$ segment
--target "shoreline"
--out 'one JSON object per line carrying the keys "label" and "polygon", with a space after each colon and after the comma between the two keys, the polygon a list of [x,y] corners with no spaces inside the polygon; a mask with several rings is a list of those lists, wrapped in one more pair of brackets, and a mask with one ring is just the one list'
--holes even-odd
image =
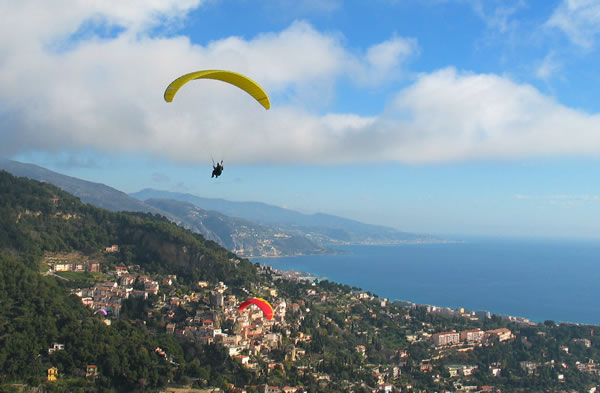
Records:
{"label": "shoreline", "polygon": [[[302,255],[274,257],[252,257],[252,261],[279,270],[291,271],[295,276],[311,280],[326,280],[364,290],[391,300],[418,298],[413,304],[446,304],[442,306],[430,306],[448,313],[459,309],[478,310],[496,310],[489,313],[515,322],[541,324],[552,319],[554,323],[581,326],[600,326],[590,313],[590,304],[573,303],[573,298],[579,298],[581,290],[569,292],[571,296],[559,296],[563,300],[554,302],[551,298],[541,303],[547,286],[535,280],[539,266],[545,266],[553,272],[561,271],[566,260],[560,255],[552,260],[555,253],[534,243],[536,248],[516,248],[499,258],[495,257],[500,249],[504,250],[504,244],[496,243],[484,249],[479,243],[473,250],[467,245],[447,254],[445,248],[425,249],[399,247],[400,254],[392,250],[368,251],[370,246],[385,246],[390,244],[353,244],[347,246],[366,246],[362,248],[343,250],[335,254]],[[481,266],[483,271],[465,276],[452,268],[455,264],[459,272],[464,268]],[[524,298],[518,295],[535,282],[533,297]],[[519,280],[513,281],[511,274],[503,274],[519,266],[520,272]],[[486,287],[488,296],[473,298],[474,294],[481,290]],[[507,290],[508,300],[497,302],[496,298]],[[377,273],[367,273],[364,266],[373,266]],[[576,266],[571,271],[581,271],[586,265]],[[585,288],[590,284],[586,281],[576,287]],[[433,244],[471,242],[428,242]],[[523,264],[527,255],[532,263]],[[568,257],[571,245],[564,248]],[[573,277],[568,276],[569,283],[573,284]],[[501,266],[500,270],[493,268],[489,266]],[[464,259],[468,254],[476,257]],[[586,252],[596,252],[593,247]],[[346,260],[344,254],[353,256]],[[393,279],[397,274],[401,281]],[[424,242],[411,243],[418,246]],[[448,290],[449,297],[442,294]],[[394,285],[403,290],[394,290]],[[567,285],[563,290],[571,291]],[[492,293],[488,288],[496,288]],[[586,259],[579,259],[585,263]]]}
{"label": "shoreline", "polygon": [[[327,247],[344,246],[385,246],[408,245],[444,244],[461,244],[467,242],[463,240],[449,240],[417,241],[409,240],[407,241],[377,242],[345,242],[331,243],[326,245]],[[251,258],[270,259],[284,258],[303,257],[347,254],[347,251],[333,249],[329,252],[300,254],[274,255],[244,256],[239,257],[251,260]]]}
{"label": "shoreline", "polygon": [[[427,304],[418,304],[407,300],[399,299],[390,300],[386,298],[383,298],[400,307],[413,309],[418,308],[432,308],[427,313],[436,313],[450,317],[453,316],[460,316],[467,317],[466,314],[470,317],[475,317],[482,319],[476,315],[484,313],[489,314],[488,319],[494,316],[519,324],[526,325],[539,325],[544,324],[544,321],[533,321],[526,317],[503,314],[499,314],[486,310],[471,311],[462,307],[451,308]],[[264,264],[261,266],[266,266],[272,269],[275,273],[280,274],[282,278],[286,279],[310,281],[322,281],[329,279],[324,276],[318,276],[308,272],[299,271],[294,269],[286,270],[278,269],[269,265]],[[599,324],[574,322],[570,321],[554,321],[557,325],[566,324],[564,325],[587,326],[599,327]],[[368,292],[364,288],[358,288],[362,291]],[[339,282],[332,281],[338,284],[347,285]],[[379,297],[377,294],[372,292],[374,296]]]}

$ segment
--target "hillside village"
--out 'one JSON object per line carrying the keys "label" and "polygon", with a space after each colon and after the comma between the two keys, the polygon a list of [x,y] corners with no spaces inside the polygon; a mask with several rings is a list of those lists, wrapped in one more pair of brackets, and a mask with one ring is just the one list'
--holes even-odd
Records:
{"label": "hillside village", "polygon": [[[484,311],[472,312],[399,301],[395,303],[360,290],[330,291],[301,275],[262,266],[258,272],[276,285],[242,289],[246,297],[235,296],[223,282],[198,281],[192,291],[185,293],[178,287],[176,275],[158,276],[144,273],[139,266],[116,266],[111,271],[103,271],[103,277],[112,279],[99,282],[91,287],[72,290],[83,304],[96,312],[102,309],[105,324],[121,317],[122,306],[127,299],[142,299],[153,306],[144,314],[143,323],[151,323],[154,329],[203,345],[216,345],[222,347],[230,357],[251,373],[267,376],[276,373],[283,377],[276,379],[284,382],[286,373],[292,373],[324,389],[330,385],[343,387],[344,391],[395,392],[428,391],[418,387],[422,378],[437,386],[452,386],[451,390],[439,389],[446,392],[500,392],[502,387],[493,385],[493,379],[503,380],[503,361],[492,362],[484,368],[475,362],[454,363],[456,358],[480,348],[508,345],[516,340],[527,340],[506,327],[485,330],[481,328],[466,328],[491,319],[493,315]],[[327,353],[314,352],[313,337],[305,322],[308,316],[317,321],[317,328],[325,326],[330,330],[350,331],[360,343],[350,349],[359,359],[352,373],[361,378],[338,381],[324,370],[323,362],[327,360]],[[353,312],[359,306],[364,308],[368,318],[402,324],[404,333],[400,344],[386,362],[379,362],[380,357],[369,358],[378,337],[388,326],[362,325],[359,320],[365,317]],[[568,364],[551,359],[545,362],[523,361],[519,365],[526,375],[536,375],[545,366],[555,371],[556,384],[565,383]],[[267,383],[259,386],[228,386],[231,392],[259,391],[269,393],[309,392],[304,385],[275,385]],[[99,271],[98,263],[75,261],[68,262],[55,257],[45,259],[52,271]],[[264,297],[270,301],[274,311],[273,320],[267,320],[260,309],[253,306],[241,312],[237,310],[242,301],[251,296]],[[463,319],[465,328],[443,331],[433,322],[424,322],[418,317],[423,315],[448,320]],[[295,282],[303,288],[296,299],[280,294],[276,283]],[[584,362],[576,361],[577,371],[600,376],[600,370],[592,358]],[[524,318],[503,316],[496,318],[516,326],[537,326]],[[591,341],[586,338],[575,338],[570,345],[590,347]],[[485,385],[478,384],[473,376],[486,374],[492,382]],[[345,319],[333,319],[326,310],[335,307]],[[156,348],[156,352],[175,365],[169,354],[160,348]],[[104,248],[104,253],[118,252],[118,244]],[[49,379],[55,380],[58,370],[49,370]],[[570,346],[562,346],[561,350],[567,354]],[[58,342],[53,350],[65,349]],[[444,362],[445,358],[452,359],[452,363]],[[592,393],[595,386],[589,386]]]}

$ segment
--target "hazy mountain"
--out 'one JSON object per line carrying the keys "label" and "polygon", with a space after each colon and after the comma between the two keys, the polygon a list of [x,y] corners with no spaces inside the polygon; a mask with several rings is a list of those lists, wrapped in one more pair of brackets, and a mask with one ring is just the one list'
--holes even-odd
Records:
{"label": "hazy mountain", "polygon": [[403,232],[388,227],[366,224],[353,220],[320,213],[310,215],[275,206],[257,202],[234,202],[221,199],[204,198],[189,194],[147,189],[129,195],[144,201],[151,198],[172,199],[190,203],[202,209],[217,211],[228,216],[241,218],[265,225],[275,225],[280,229],[286,231],[295,231],[309,235],[311,239],[323,244],[340,243],[388,243],[410,241],[430,241],[435,239],[430,236]]}
{"label": "hazy mountain", "polygon": [[275,227],[257,224],[251,221],[239,218],[233,218],[214,211],[207,211],[187,202],[168,199],[147,199],[146,203],[159,209],[168,212],[174,216],[177,224],[194,232],[200,233],[209,240],[213,240],[239,255],[244,257],[259,256],[270,256],[316,254],[330,252],[332,251],[310,240],[303,233],[295,234],[282,232]]}
{"label": "hazy mountain", "polygon": [[76,178],[58,173],[33,164],[27,164],[5,159],[0,157],[0,168],[16,176],[24,177],[52,184],[77,197],[83,202],[112,211],[136,211],[156,213],[168,216],[167,212],[163,212],[158,209],[130,196],[123,192],[100,183],[96,183]]}

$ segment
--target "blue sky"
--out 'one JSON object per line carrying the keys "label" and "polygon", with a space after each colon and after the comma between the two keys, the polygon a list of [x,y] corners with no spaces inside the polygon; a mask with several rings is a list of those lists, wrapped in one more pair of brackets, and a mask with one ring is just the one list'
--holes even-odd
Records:
{"label": "blue sky", "polygon": [[[308,213],[324,212],[413,232],[440,234],[600,238],[600,71],[600,0],[529,1],[525,0],[260,0],[66,1],[25,0],[0,4],[4,22],[0,28],[0,155],[131,192],[148,187],[239,201],[260,201]],[[182,88],[171,104],[161,99],[166,85],[182,73],[214,68],[238,71],[259,82],[271,97],[271,109],[267,112],[237,88],[215,81],[196,81]],[[211,157],[225,160],[225,174],[217,180],[210,179]]]}

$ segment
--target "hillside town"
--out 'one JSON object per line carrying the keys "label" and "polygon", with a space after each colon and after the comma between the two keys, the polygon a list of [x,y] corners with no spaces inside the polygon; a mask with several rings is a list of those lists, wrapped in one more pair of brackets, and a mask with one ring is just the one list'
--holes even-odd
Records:
{"label": "hillside town", "polygon": [[[453,386],[455,392],[501,392],[494,384],[480,385],[472,383],[472,375],[482,373],[500,379],[503,374],[502,362],[493,362],[483,371],[478,364],[442,362],[444,358],[456,358],[456,354],[464,354],[477,348],[496,346],[523,339],[506,327],[486,330],[480,328],[442,331],[433,323],[418,321],[413,312],[449,319],[458,318],[473,325],[489,319],[493,316],[487,311],[470,312],[461,308],[456,310],[401,301],[391,302],[364,291],[354,290],[334,294],[319,287],[313,277],[294,272],[280,271],[264,265],[259,273],[272,279],[274,283],[289,281],[303,284],[303,291],[297,299],[281,296],[276,286],[262,286],[250,289],[242,288],[247,297],[234,296],[223,282],[198,281],[191,292],[183,293],[178,289],[176,274],[161,276],[144,274],[138,266],[116,266],[102,275],[113,279],[98,282],[92,287],[73,290],[83,304],[100,314],[106,324],[120,317],[123,304],[128,299],[151,300],[152,307],[145,316],[144,321],[156,320],[163,332],[203,345],[216,345],[222,347],[230,357],[251,373],[285,373],[290,367],[299,375],[311,378],[315,384],[325,388],[333,379],[321,366],[327,355],[313,352],[312,337],[303,327],[305,319],[329,307],[336,307],[346,318],[337,322],[325,313],[316,316],[318,324],[346,330],[350,326],[352,333],[359,338],[367,338],[364,344],[356,345],[352,350],[360,358],[356,375],[363,375],[368,371],[370,384],[364,379],[342,381],[345,391],[394,392],[423,391],[413,386],[415,372],[441,386]],[[382,332],[379,328],[358,329],[360,316],[350,311],[359,306],[365,307],[370,318],[401,322],[405,328],[403,349],[396,349],[388,362],[376,362],[369,358],[370,348]],[[530,376],[547,366],[556,371],[556,383],[564,382],[566,376],[559,371],[568,365],[551,360],[546,362],[522,361],[519,366]],[[260,308],[252,306],[240,312],[239,304],[250,296],[260,296],[270,300],[273,310],[273,319],[267,319]],[[268,393],[308,392],[304,386],[278,386],[265,384],[253,389]],[[46,261],[54,271],[81,271],[81,263],[61,261],[55,257]],[[577,362],[578,371],[596,375],[600,374],[595,362],[591,359],[586,362]],[[503,316],[499,319],[525,326],[537,325],[523,318]],[[590,341],[584,337],[572,340],[573,345],[590,346]],[[232,392],[245,392],[252,387],[229,385]],[[169,354],[160,348],[156,348],[157,353],[175,364]],[[424,348],[419,358],[410,347]],[[105,248],[104,253],[116,252],[118,245]],[[48,352],[65,349],[58,342]],[[57,370],[52,370],[47,378],[56,379]]]}

